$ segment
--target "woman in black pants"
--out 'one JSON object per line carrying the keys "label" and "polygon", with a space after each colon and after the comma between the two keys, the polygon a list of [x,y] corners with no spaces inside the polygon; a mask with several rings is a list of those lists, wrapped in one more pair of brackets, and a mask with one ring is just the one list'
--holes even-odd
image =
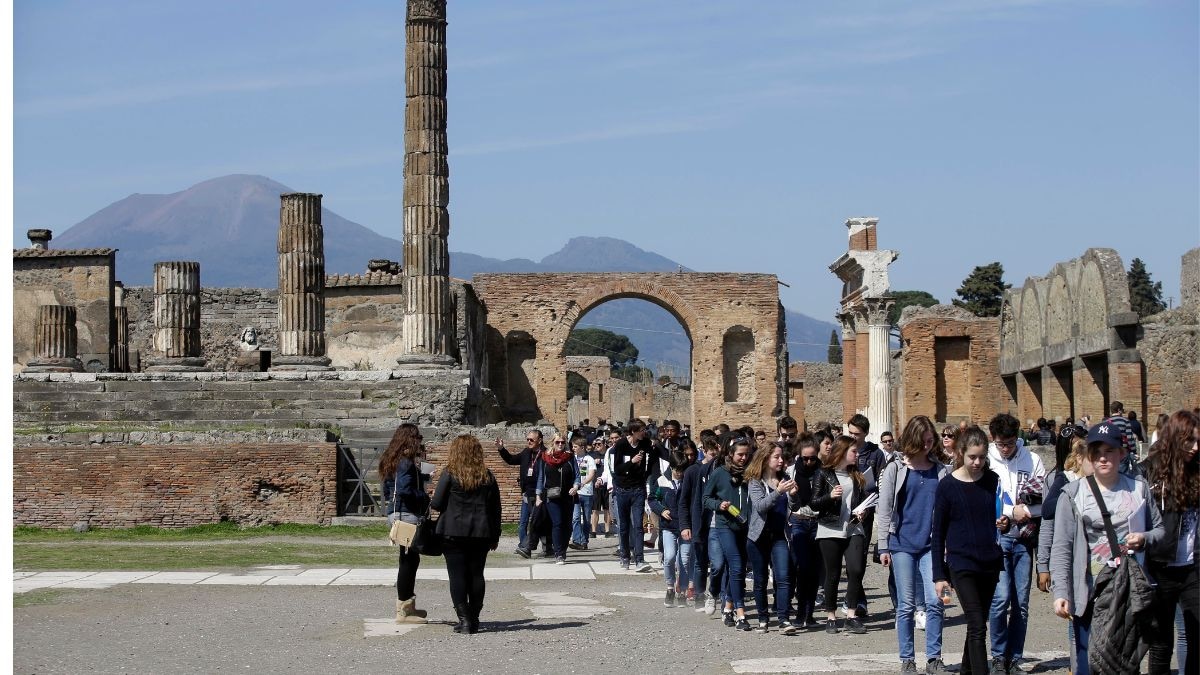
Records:
{"label": "woman in black pants", "polygon": [[947,603],[951,586],[957,591],[967,625],[961,672],[968,675],[985,675],[989,670],[986,637],[989,609],[998,581],[1002,555],[997,539],[997,528],[1007,528],[1006,518],[999,518],[999,477],[987,468],[988,436],[977,426],[971,426],[957,435],[956,452],[962,459],[962,464],[938,484],[935,496],[931,541],[933,578],[938,596]]}
{"label": "woman in black pants", "polygon": [[461,435],[454,439],[449,448],[447,469],[440,478],[432,499],[432,508],[441,512],[436,531],[444,538],[444,551],[451,597],[458,619],[454,632],[475,634],[479,628],[479,617],[485,593],[484,571],[488,552],[497,548],[500,535],[500,495],[495,476],[484,466],[483,449],[477,438],[470,435]]}
{"label": "woman in black pants", "polygon": [[1180,410],[1172,415],[1159,432],[1157,443],[1141,466],[1142,472],[1151,485],[1152,496],[1161,509],[1166,535],[1160,543],[1147,549],[1147,569],[1157,581],[1153,609],[1159,629],[1150,635],[1149,670],[1151,675],[1169,672],[1174,631],[1169,629],[1174,623],[1177,606],[1182,609],[1187,648],[1187,654],[1177,654],[1181,675],[1196,675],[1200,670],[1199,634],[1197,614],[1200,609],[1200,582],[1198,578],[1197,521],[1200,510],[1200,418],[1190,411]]}
{"label": "woman in black pants", "polygon": [[[397,519],[413,524],[418,524],[428,511],[429,499],[425,489],[426,476],[420,474],[419,467],[423,451],[422,438],[418,426],[405,422],[398,427],[380,460],[379,469],[383,484],[384,493],[388,498],[389,523]],[[425,623],[427,612],[416,608],[415,580],[420,561],[420,555],[415,548],[400,546],[399,551],[399,562],[396,586],[397,590],[396,623]]]}
{"label": "woman in black pants", "polygon": [[[838,633],[836,614],[837,587],[841,574],[841,563],[845,560],[847,577],[846,606],[854,609],[863,597],[863,579],[865,572],[865,532],[861,521],[864,514],[853,513],[865,498],[864,479],[857,466],[856,438],[841,435],[834,443],[829,455],[814,478],[812,508],[817,514],[816,540],[824,563],[824,599],[827,616],[826,633]],[[861,620],[851,614],[846,621],[846,629],[852,633],[865,633],[866,629]]]}

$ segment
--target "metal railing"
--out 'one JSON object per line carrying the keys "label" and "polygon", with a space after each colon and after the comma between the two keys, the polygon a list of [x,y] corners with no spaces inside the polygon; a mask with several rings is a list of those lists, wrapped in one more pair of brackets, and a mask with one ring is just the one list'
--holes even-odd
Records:
{"label": "metal railing", "polygon": [[339,516],[384,516],[386,499],[381,496],[382,485],[376,470],[384,448],[375,446],[354,447],[339,443],[337,447],[338,451],[337,476],[337,507]]}

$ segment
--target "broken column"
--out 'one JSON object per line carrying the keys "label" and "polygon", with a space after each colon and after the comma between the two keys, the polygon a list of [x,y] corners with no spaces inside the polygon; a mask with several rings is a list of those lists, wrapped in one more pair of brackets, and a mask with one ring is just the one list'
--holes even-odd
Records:
{"label": "broken column", "polygon": [[27,236],[30,240],[32,249],[45,250],[49,248],[49,243],[52,238],[52,231],[48,229],[35,228],[27,230]]}
{"label": "broken column", "polygon": [[114,282],[113,324],[114,328],[110,361],[114,372],[129,372],[128,327],[128,313],[124,303],[125,291],[122,282]]}
{"label": "broken column", "polygon": [[198,262],[188,261],[155,262],[153,280],[155,329],[153,342],[154,356],[147,360],[146,372],[183,372],[207,370],[206,361],[201,356],[200,319],[200,266]]}
{"label": "broken column", "polygon": [[449,219],[448,146],[446,132],[446,0],[409,0],[407,6],[406,35],[406,73],[405,146],[403,206],[403,272],[406,309],[403,322],[404,354],[397,360],[401,366],[442,367],[455,365],[458,360],[451,355],[451,333],[448,241]]}
{"label": "broken column", "polygon": [[50,305],[42,305],[38,307],[37,320],[36,345],[38,356],[30,360],[23,372],[80,372],[84,369],[77,355],[76,309],[72,306]]}
{"label": "broken column", "polygon": [[278,330],[278,354],[272,360],[271,370],[330,370],[330,360],[325,354],[325,305],[324,301],[325,263],[323,253],[322,194],[290,193],[281,195],[280,220],[278,236],[279,271]]}

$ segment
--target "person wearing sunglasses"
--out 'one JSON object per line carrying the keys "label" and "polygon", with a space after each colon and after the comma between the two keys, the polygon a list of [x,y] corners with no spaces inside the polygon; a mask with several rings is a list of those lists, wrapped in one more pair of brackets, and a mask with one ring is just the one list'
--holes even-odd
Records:
{"label": "person wearing sunglasses", "polygon": [[793,513],[789,519],[791,557],[795,570],[793,576],[796,601],[796,625],[801,628],[817,625],[814,615],[818,590],[823,584],[824,564],[816,541],[817,523],[811,508],[813,479],[821,465],[817,438],[812,435],[806,434],[797,440],[798,454],[793,472],[797,489],[795,495],[789,495],[789,510]]}
{"label": "person wearing sunglasses", "polygon": [[515,454],[508,452],[503,439],[496,438],[495,446],[498,453],[507,464],[520,466],[518,485],[522,494],[522,500],[518,525],[518,545],[514,553],[524,558],[530,558],[531,548],[536,545],[536,538],[532,543],[527,541],[529,520],[534,508],[537,482],[536,467],[537,461],[544,450],[543,437],[541,430],[534,428],[528,431],[525,436],[525,448]]}

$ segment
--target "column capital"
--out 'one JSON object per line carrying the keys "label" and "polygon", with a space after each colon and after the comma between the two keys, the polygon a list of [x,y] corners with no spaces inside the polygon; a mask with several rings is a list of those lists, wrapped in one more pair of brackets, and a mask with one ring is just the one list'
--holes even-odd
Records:
{"label": "column capital", "polygon": [[447,5],[446,0],[408,0],[407,7],[407,20],[409,23],[418,22],[429,22],[446,23],[446,9]]}
{"label": "column capital", "polygon": [[863,301],[863,311],[870,326],[877,326],[882,325],[890,328],[890,323],[888,315],[891,309],[894,305],[894,301],[889,298],[882,298],[878,299],[867,299]]}

